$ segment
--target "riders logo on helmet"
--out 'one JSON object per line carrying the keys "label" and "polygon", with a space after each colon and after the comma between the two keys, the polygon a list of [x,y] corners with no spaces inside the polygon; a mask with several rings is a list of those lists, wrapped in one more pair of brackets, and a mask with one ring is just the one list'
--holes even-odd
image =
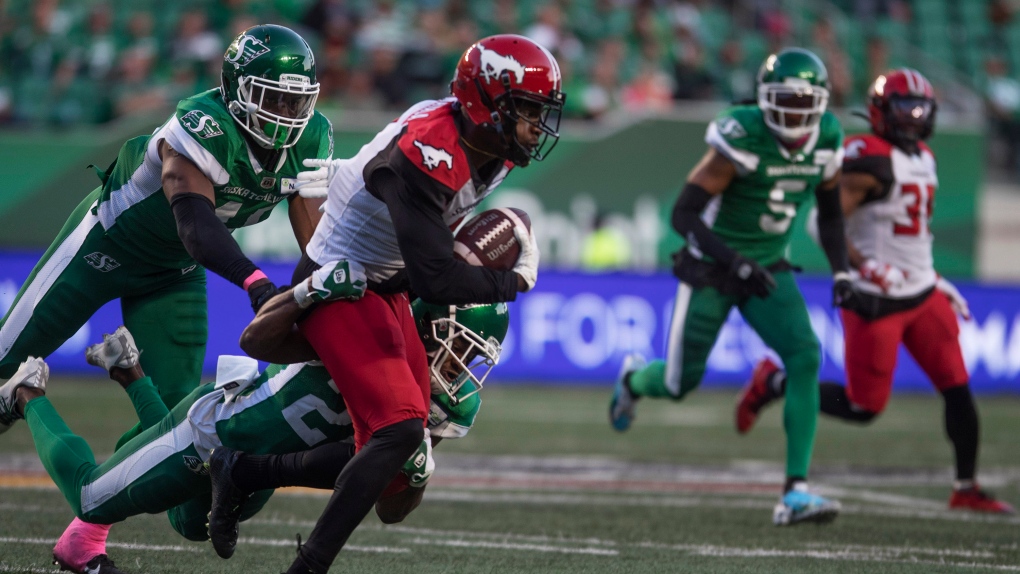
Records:
{"label": "riders logo on helmet", "polygon": [[[269,52],[269,47],[256,38],[250,35],[243,35],[238,39],[235,50],[234,55],[225,57],[225,60],[232,63],[236,66],[245,66],[253,60]],[[228,55],[230,50],[228,47]]]}

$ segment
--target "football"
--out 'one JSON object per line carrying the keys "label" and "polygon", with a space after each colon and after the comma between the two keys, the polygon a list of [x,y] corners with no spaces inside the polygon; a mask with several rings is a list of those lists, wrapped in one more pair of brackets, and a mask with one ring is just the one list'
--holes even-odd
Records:
{"label": "football", "polygon": [[505,271],[511,270],[516,262],[520,253],[520,246],[514,234],[515,227],[531,231],[531,222],[526,212],[516,208],[499,208],[484,211],[465,223],[455,235],[454,250],[455,257],[474,265]]}

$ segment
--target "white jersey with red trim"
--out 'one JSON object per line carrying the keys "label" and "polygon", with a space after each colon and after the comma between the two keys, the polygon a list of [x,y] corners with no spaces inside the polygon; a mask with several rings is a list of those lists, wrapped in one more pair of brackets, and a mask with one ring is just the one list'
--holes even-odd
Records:
{"label": "white jersey with red trim", "polygon": [[921,142],[918,154],[911,155],[878,136],[868,134],[849,137],[844,145],[845,153],[843,168],[844,173],[863,172],[875,176],[881,184],[880,189],[868,196],[846,222],[848,240],[864,257],[899,268],[904,272],[905,282],[884,294],[878,285],[855,275],[855,287],[870,294],[895,298],[907,298],[915,296],[932,287],[938,278],[933,267],[932,246],[933,237],[929,225],[938,182],[934,155],[926,145]]}
{"label": "white jersey with red trim", "polygon": [[503,181],[514,164],[507,162],[481,185],[461,145],[456,123],[455,97],[441,100],[427,100],[414,105],[382,130],[353,157],[343,162],[330,183],[324,215],[306,249],[307,256],[321,265],[339,259],[355,260],[364,265],[368,280],[380,282],[392,277],[405,266],[387,204],[366,188],[366,173],[380,165],[385,165],[401,176],[405,183],[426,181],[424,186],[410,185],[423,202],[439,203],[444,223],[452,229]]}

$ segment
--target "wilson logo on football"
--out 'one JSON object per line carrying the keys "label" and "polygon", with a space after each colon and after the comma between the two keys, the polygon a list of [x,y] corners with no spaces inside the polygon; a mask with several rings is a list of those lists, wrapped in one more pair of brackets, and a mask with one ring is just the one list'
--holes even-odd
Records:
{"label": "wilson logo on football", "polygon": [[109,272],[121,266],[115,259],[99,252],[94,252],[83,257],[89,265],[101,272]]}
{"label": "wilson logo on football", "polygon": [[481,73],[487,84],[490,83],[492,78],[499,79],[500,75],[505,71],[509,72],[514,75],[515,79],[518,84],[524,81],[525,68],[520,62],[511,56],[504,56],[479,44],[477,46],[480,53],[480,59]]}
{"label": "wilson logo on football", "polygon": [[415,140],[413,144],[421,150],[423,158],[423,164],[431,171],[442,163],[446,163],[447,169],[452,169],[453,157],[450,153],[442,149],[425,144]]}
{"label": "wilson logo on football", "polygon": [[239,39],[236,50],[233,56],[225,56],[225,60],[239,66],[244,66],[253,60],[269,52],[269,48],[262,42],[253,36],[245,35]]}
{"label": "wilson logo on football", "polygon": [[194,110],[181,117],[180,121],[183,126],[201,139],[206,139],[221,135],[224,133],[216,120],[207,114],[199,110]]}

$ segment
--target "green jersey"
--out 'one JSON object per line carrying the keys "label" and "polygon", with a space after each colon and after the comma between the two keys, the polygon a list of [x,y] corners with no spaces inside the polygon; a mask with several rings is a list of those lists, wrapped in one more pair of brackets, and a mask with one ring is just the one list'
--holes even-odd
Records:
{"label": "green jersey", "polygon": [[161,185],[162,161],[158,152],[159,141],[166,140],[174,150],[191,160],[213,184],[217,217],[231,230],[266,220],[274,207],[294,192],[297,172],[307,169],[301,163],[308,158],[330,159],[333,151],[332,125],[324,116],[316,111],[295,146],[281,150],[273,165],[261,165],[223,101],[217,88],[182,100],[173,116],[149,136],[140,136],[127,141],[122,147],[115,163],[104,175],[104,182],[96,211],[108,235],[133,254],[146,261],[171,268],[187,269],[195,264],[177,235],[176,222]]}
{"label": "green jersey", "polygon": [[712,201],[702,215],[706,223],[727,245],[743,255],[765,265],[773,264],[785,256],[790,241],[791,225],[798,212],[813,202],[815,187],[835,176],[841,166],[843,131],[836,117],[830,112],[825,112],[817,128],[802,147],[791,152],[782,146],[767,128],[760,108],[756,104],[730,107],[720,113],[709,126],[705,138],[707,143],[734,163],[737,169],[737,175],[723,193]]}

